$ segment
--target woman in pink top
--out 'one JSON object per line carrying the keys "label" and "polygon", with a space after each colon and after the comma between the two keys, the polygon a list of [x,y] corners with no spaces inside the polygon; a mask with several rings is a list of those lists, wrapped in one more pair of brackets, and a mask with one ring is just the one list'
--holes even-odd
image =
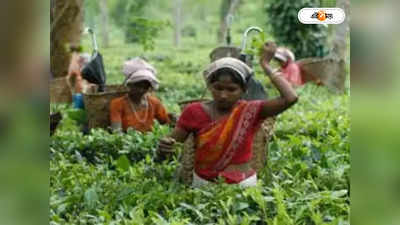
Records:
{"label": "woman in pink top", "polygon": [[279,63],[281,66],[280,71],[281,69],[282,76],[290,83],[295,87],[303,85],[305,83],[303,78],[302,75],[300,66],[295,62],[295,57],[293,53],[289,49],[282,47],[278,47],[276,50],[274,57]]}

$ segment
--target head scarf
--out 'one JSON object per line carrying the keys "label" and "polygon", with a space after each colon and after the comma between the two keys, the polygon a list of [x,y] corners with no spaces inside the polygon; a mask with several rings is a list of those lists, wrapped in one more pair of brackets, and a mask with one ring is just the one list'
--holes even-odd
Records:
{"label": "head scarf", "polygon": [[230,57],[225,57],[217,60],[210,64],[206,70],[203,73],[204,78],[207,82],[210,78],[212,74],[221,69],[226,68],[230,69],[238,73],[244,84],[246,84],[248,79],[251,75],[253,71],[250,67],[238,59]]}
{"label": "head scarf", "polygon": [[290,61],[294,61],[295,59],[294,53],[288,49],[283,47],[278,47],[276,50],[274,57],[280,60],[285,62]]}
{"label": "head scarf", "polygon": [[157,72],[155,68],[144,60],[138,57],[134,58],[129,60],[124,63],[122,71],[123,73],[126,77],[125,84],[132,83],[134,83],[145,80],[149,82],[153,88],[153,89],[157,89],[159,84],[159,80],[155,77]]}

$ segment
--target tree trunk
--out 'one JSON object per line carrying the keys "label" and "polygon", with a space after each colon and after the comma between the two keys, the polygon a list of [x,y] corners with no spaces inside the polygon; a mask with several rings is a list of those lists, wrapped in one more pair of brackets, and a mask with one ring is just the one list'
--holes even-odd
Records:
{"label": "tree trunk", "polygon": [[178,47],[180,44],[181,37],[182,21],[182,17],[181,13],[182,7],[182,0],[175,0],[174,13],[174,19],[175,23],[174,30],[174,45]]}
{"label": "tree trunk", "polygon": [[227,19],[228,21],[228,16],[233,16],[239,5],[240,1],[241,0],[223,0],[221,4],[221,6],[220,11],[221,9],[220,18],[220,28],[219,28],[217,40],[219,44],[224,42],[227,32],[228,28]]}
{"label": "tree trunk", "polygon": [[104,47],[108,47],[109,45],[109,31],[108,24],[109,26],[108,20],[109,22],[108,15],[108,11],[107,0],[100,0],[99,2],[101,17],[102,31],[101,29],[102,35],[102,44]]}
{"label": "tree trunk", "polygon": [[336,76],[336,85],[339,90],[344,90],[345,86],[346,78],[346,60],[348,51],[347,47],[347,43],[349,32],[349,28],[350,6],[350,0],[337,0],[336,7],[341,8],[345,11],[346,17],[344,22],[335,26],[335,35],[333,39],[333,45],[332,56],[339,61],[339,71]]}
{"label": "tree trunk", "polygon": [[50,41],[51,47],[50,51],[51,63],[51,71],[54,77],[61,77],[66,76],[70,59],[70,54],[67,48],[68,44],[79,45],[82,28],[83,16],[83,0],[53,0],[51,7],[51,20]]}
{"label": "tree trunk", "polygon": [[50,24],[52,24],[54,19],[55,13],[55,2],[56,2],[55,0],[51,0],[50,3]]}
{"label": "tree trunk", "polygon": [[335,25],[335,35],[333,41],[333,54],[337,57],[341,59],[345,59],[346,58],[347,48],[347,43],[349,31],[350,1],[348,0],[337,0],[336,5],[337,8],[341,8],[345,11],[346,17],[345,21],[341,24]]}

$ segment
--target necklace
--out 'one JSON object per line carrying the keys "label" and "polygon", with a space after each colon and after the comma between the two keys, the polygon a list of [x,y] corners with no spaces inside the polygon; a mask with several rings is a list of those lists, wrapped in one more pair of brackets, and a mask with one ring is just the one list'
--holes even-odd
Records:
{"label": "necklace", "polygon": [[140,105],[138,106],[143,105],[145,106],[145,114],[143,118],[140,118],[137,113],[136,111],[140,110],[139,109],[139,107],[135,107],[134,105],[135,105],[128,97],[128,101],[130,105],[131,109],[132,110],[137,121],[143,124],[146,122],[148,116],[148,112],[149,110],[147,109],[148,105],[147,96],[144,97],[145,102],[141,101],[142,102],[138,104]]}

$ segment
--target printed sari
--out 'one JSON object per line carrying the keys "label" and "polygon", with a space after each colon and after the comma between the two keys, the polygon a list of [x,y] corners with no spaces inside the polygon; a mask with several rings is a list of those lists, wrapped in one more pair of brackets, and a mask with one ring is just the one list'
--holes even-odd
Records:
{"label": "printed sari", "polygon": [[[195,139],[196,150],[195,157],[195,173],[200,177],[207,180],[213,180],[218,177],[223,177],[227,183],[237,183],[255,174],[255,171],[251,169],[245,172],[233,171],[224,171],[229,165],[241,164],[249,162],[252,156],[252,143],[254,135],[262,121],[259,117],[259,114],[263,101],[239,101],[235,106],[230,114],[216,121],[210,122],[196,131]],[[201,117],[198,113],[185,113],[186,109],[179,120],[183,121],[187,114],[191,114],[191,119],[198,117],[201,122]],[[192,108],[199,108],[200,104],[189,107],[188,111]],[[180,124],[178,120],[178,125]]]}

